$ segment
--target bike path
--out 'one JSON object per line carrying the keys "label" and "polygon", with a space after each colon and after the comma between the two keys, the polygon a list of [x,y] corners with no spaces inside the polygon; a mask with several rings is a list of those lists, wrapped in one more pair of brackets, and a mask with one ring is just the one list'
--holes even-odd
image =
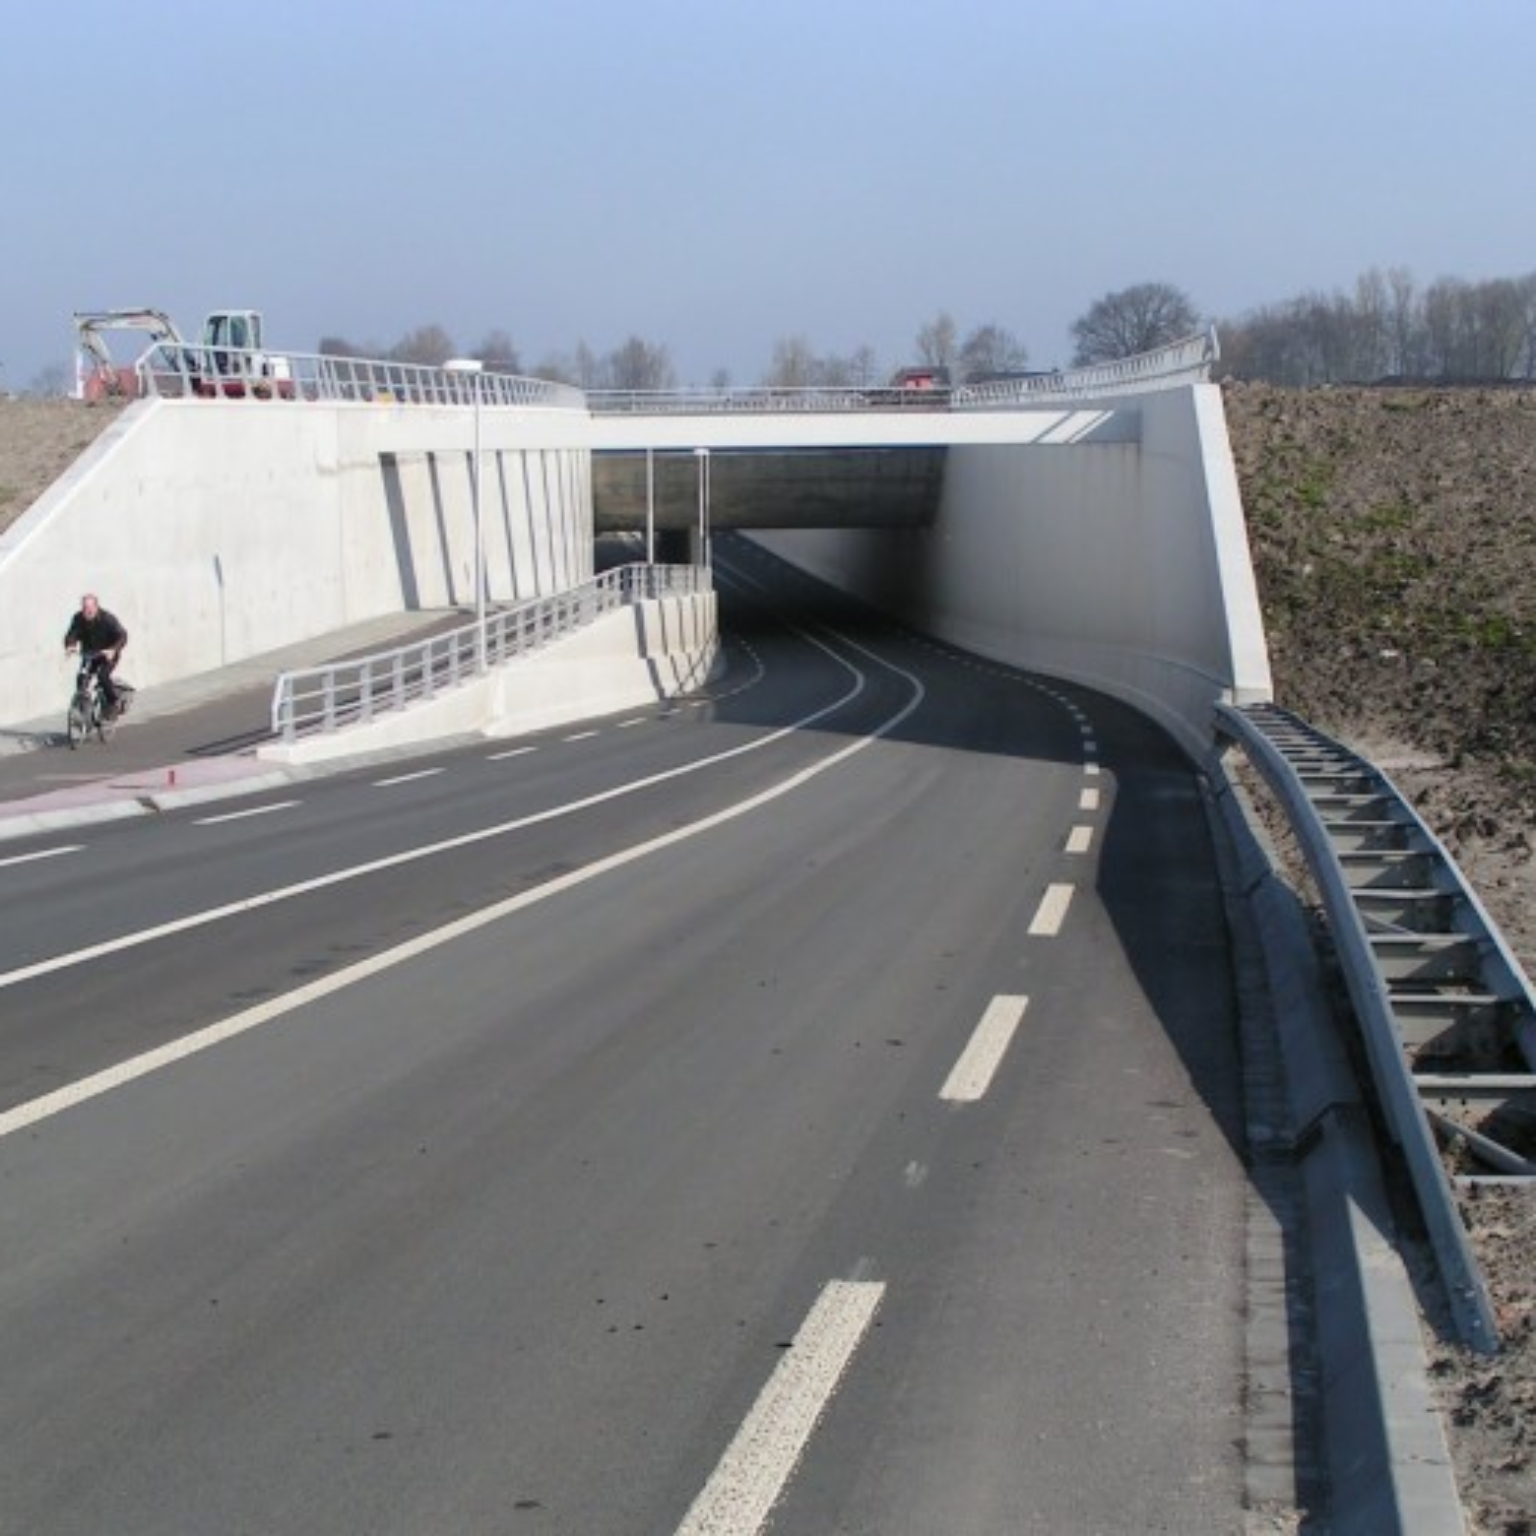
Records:
{"label": "bike path", "polygon": [[[60,664],[60,704],[56,716],[0,727],[0,840],[184,803],[286,782],[306,772],[259,760],[257,746],[271,739],[270,710],[274,683],[280,673],[386,650],[463,624],[466,616],[454,609],[386,615],[180,680],[137,689],[130,712],[106,744],[92,737],[72,751],[64,727],[75,658],[66,658]],[[132,651],[125,658],[120,674],[132,682]]]}

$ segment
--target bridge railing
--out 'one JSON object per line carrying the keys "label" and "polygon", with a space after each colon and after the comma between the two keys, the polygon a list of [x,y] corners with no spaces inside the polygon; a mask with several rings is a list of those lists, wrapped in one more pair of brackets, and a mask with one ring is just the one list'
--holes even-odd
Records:
{"label": "bridge railing", "polygon": [[848,387],[763,387],[716,389],[646,390],[588,390],[585,397],[594,414],[689,414],[799,412],[841,412],[871,408],[873,402],[871,396],[895,391],[864,390]]}
{"label": "bridge railing", "polygon": [[187,397],[315,402],[453,405],[515,406],[585,409],[584,393],[573,386],[496,371],[468,372],[395,361],[303,353],[254,351],[162,340],[149,348],[135,364],[142,394],[173,398]]}
{"label": "bridge railing", "polygon": [[961,386],[952,391],[951,402],[956,409],[992,409],[1054,400],[1110,395],[1166,388],[1183,383],[1207,381],[1220,352],[1215,327],[1135,357],[1063,371]]}
{"label": "bridge railing", "polygon": [[[329,733],[432,698],[481,673],[479,625],[472,622],[441,634],[389,651],[309,669],[286,672],[276,680],[271,708],[272,735],[289,744],[301,736]],[[711,576],[704,567],[633,564],[610,570],[565,592],[490,611],[485,618],[484,666],[488,669],[515,657],[533,653],[628,604],[665,597],[687,596],[710,590]]]}

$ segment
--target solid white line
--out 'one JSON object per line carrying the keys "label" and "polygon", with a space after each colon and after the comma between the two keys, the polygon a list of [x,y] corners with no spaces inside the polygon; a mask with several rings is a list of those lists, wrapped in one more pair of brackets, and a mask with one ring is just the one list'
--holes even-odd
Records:
{"label": "solid white line", "polygon": [[47,859],[82,851],[84,845],[66,845],[27,854],[11,856],[0,860],[0,867],[15,865]]}
{"label": "solid white line", "polygon": [[280,801],[244,810],[195,819],[193,824],[204,826],[260,816],[299,805],[299,800]]}
{"label": "solid white line", "polygon": [[435,776],[445,771],[443,768],[428,768],[372,782],[374,787],[389,787]]}
{"label": "solid white line", "polygon": [[[864,691],[866,679],[855,667],[805,631],[799,633],[852,673],[855,681],[846,692],[830,704],[759,739],[542,811],[266,892],[111,939],[0,974],[0,990],[92,960],[392,868],[515,833],[532,826],[556,820],[764,748],[801,731],[837,711]],[[916,678],[889,662],[878,662],[912,683],[917,690],[915,700],[868,737],[812,766],[811,776],[883,735],[916,709],[926,692]],[[852,641],[843,640],[848,647],[878,661],[872,654]],[[798,787],[799,775],[783,788]]]}
{"label": "solid white line", "polygon": [[1079,809],[1085,811],[1095,811],[1099,809],[1100,803],[1100,791],[1096,788],[1084,788],[1080,793]]}
{"label": "solid white line", "polygon": [[536,752],[537,748],[530,746],[523,746],[488,755],[486,761],[499,761],[518,757]]}
{"label": "solid white line", "polygon": [[1053,884],[1047,887],[1035,916],[1028,930],[1030,936],[1054,937],[1059,934],[1074,892],[1072,884]]}
{"label": "solid white line", "polygon": [[[622,850],[438,928],[161,1047],[0,1114],[0,1138],[142,1076],[260,1026],[603,875],[740,818],[787,795],[863,751],[894,729],[920,706],[927,692],[918,679],[889,662],[884,664],[913,684],[913,698],[875,730],[763,791],[678,828]],[[1,975],[0,987],[76,962],[82,952]],[[209,919],[205,913],[178,926],[188,927]],[[102,950],[125,947],[125,940],[95,947]],[[843,643],[868,655],[853,641]],[[256,897],[248,906],[265,904]]]}
{"label": "solid white line", "polygon": [[752,1536],[762,1531],[873,1319],[886,1287],[880,1282],[833,1281],[826,1286],[713,1473],[678,1528],[676,1536]]}
{"label": "solid white line", "polygon": [[975,1102],[984,1096],[1024,1014],[1029,1000],[1023,996],[998,995],[988,1005],[967,1046],[940,1091],[940,1099],[953,1102]]}
{"label": "solid white line", "polygon": [[1070,854],[1085,854],[1090,851],[1093,831],[1092,827],[1087,825],[1080,825],[1072,827],[1067,840],[1065,851]]}

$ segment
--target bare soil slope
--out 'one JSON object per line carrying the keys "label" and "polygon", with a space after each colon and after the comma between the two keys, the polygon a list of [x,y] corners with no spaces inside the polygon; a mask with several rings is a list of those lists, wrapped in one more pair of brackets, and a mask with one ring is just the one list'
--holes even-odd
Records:
{"label": "bare soil slope", "polygon": [[[1392,776],[1467,872],[1529,974],[1536,969],[1536,390],[1299,390],[1242,384],[1225,389],[1230,436],[1242,490],[1279,701],[1369,756]],[[1436,1345],[1433,1365],[1472,1530],[1527,1536],[1536,1526],[1536,1191],[1483,1194],[1463,1207],[1498,1312],[1504,1351],[1492,1361]]]}
{"label": "bare soil slope", "polygon": [[121,412],[121,403],[88,405],[71,400],[37,400],[0,397],[0,533],[10,526]]}

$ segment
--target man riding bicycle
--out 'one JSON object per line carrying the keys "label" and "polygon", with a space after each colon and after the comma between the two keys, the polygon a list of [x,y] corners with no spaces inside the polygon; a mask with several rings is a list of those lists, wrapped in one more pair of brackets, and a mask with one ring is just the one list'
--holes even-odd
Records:
{"label": "man riding bicycle", "polygon": [[78,647],[82,655],[82,665],[98,676],[105,706],[111,716],[119,711],[120,695],[111,677],[128,640],[127,630],[113,614],[101,607],[97,595],[88,593],[82,597],[80,610],[74,615],[64,638],[64,650],[69,653]]}

